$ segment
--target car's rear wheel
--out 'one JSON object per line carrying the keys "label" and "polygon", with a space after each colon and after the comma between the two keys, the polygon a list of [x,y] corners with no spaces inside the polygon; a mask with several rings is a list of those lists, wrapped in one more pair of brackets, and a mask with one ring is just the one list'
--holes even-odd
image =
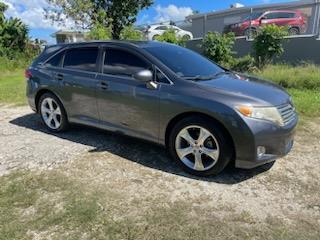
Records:
{"label": "car's rear wheel", "polygon": [[60,132],[66,130],[68,127],[68,121],[66,113],[62,104],[56,96],[50,93],[45,93],[40,97],[38,109],[41,116],[41,118],[46,127],[51,131],[56,132]]}
{"label": "car's rear wheel", "polygon": [[187,41],[191,39],[190,35],[187,34],[183,36],[183,40],[186,40]]}
{"label": "car's rear wheel", "polygon": [[257,34],[257,29],[253,28],[249,28],[244,31],[244,35],[249,38],[254,38]]}
{"label": "car's rear wheel", "polygon": [[169,151],[171,155],[185,171],[195,175],[202,176],[214,175],[219,173],[223,170],[233,157],[233,146],[231,142],[219,125],[208,119],[195,116],[184,119],[176,124],[173,128],[170,134],[168,144]]}

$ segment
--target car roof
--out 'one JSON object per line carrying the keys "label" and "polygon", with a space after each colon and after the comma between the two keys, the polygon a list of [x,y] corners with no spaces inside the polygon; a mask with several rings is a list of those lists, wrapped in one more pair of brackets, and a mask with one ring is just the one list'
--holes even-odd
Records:
{"label": "car roof", "polygon": [[134,41],[114,40],[105,40],[103,41],[90,41],[71,43],[63,43],[47,46],[47,48],[58,48],[73,47],[82,47],[95,45],[99,46],[100,45],[109,45],[107,44],[113,45],[133,47],[141,48],[152,47],[158,47],[162,46],[167,45],[167,43],[156,41]]}
{"label": "car roof", "polygon": [[266,12],[271,13],[275,13],[279,12],[282,13],[280,12],[287,13],[299,13],[299,11],[297,10],[271,10]]}
{"label": "car roof", "polygon": [[35,65],[44,61],[63,49],[66,49],[70,47],[75,47],[75,48],[79,47],[94,46],[104,45],[117,46],[136,48],[145,49],[143,48],[156,47],[164,47],[172,44],[162,42],[154,41],[128,41],[114,40],[111,40],[107,41],[91,41],[72,43],[63,43],[51,45],[47,45],[39,56],[34,60],[32,65]]}

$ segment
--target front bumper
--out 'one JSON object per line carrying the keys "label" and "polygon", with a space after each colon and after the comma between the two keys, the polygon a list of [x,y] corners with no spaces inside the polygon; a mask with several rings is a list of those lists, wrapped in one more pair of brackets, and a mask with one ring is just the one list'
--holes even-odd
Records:
{"label": "front bumper", "polygon": [[[235,167],[248,169],[256,167],[273,161],[288,154],[291,150],[293,146],[294,142],[295,129],[298,122],[298,116],[296,115],[294,119],[287,125],[283,127],[279,127],[272,123],[267,121],[258,120],[254,119],[246,118],[244,120],[248,126],[251,131],[251,143],[252,147],[250,147],[249,153],[247,153],[245,158],[236,159],[235,163]],[[258,156],[257,147],[265,147],[265,154]]]}

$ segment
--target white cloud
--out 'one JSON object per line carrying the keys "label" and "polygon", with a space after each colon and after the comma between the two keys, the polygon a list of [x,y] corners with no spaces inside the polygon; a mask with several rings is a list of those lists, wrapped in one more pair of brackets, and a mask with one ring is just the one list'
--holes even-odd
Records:
{"label": "white cloud", "polygon": [[[5,13],[7,17],[18,17],[26,24],[31,28],[48,29],[58,29],[63,28],[56,23],[52,23],[52,21],[45,18],[44,13],[44,8],[48,7],[49,5],[46,0],[18,0],[20,1],[12,0],[3,0],[3,2],[9,6],[8,10]],[[66,20],[64,26],[70,29],[73,25],[72,21]]]}
{"label": "white cloud", "polygon": [[190,7],[178,7],[175,5],[171,4],[166,7],[162,7],[161,5],[157,5],[155,8],[155,9],[157,13],[156,17],[153,19],[157,22],[162,22],[171,21],[169,20],[175,21],[184,20],[186,16],[192,15],[193,11]]}

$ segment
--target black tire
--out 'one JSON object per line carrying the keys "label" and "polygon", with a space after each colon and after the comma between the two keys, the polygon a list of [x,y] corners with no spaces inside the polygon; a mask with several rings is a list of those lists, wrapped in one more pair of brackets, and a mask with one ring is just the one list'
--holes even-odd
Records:
{"label": "black tire", "polygon": [[[210,176],[219,174],[226,166],[230,163],[234,156],[234,149],[232,141],[223,129],[211,119],[203,117],[196,116],[192,116],[184,119],[178,122],[172,129],[169,135],[169,138],[167,143],[168,151],[171,156],[179,165],[183,170],[191,174],[199,176]],[[176,151],[175,144],[177,136],[181,130],[187,127],[194,125],[201,126],[210,132],[215,138],[219,145],[220,153],[217,162],[211,168],[204,171],[198,171],[190,168],[183,163],[180,159]]]}
{"label": "black tire", "polygon": [[251,38],[249,37],[254,38],[257,34],[257,29],[253,28],[249,28],[244,31],[244,35],[248,38]]}
{"label": "black tire", "polygon": [[[66,112],[64,107],[60,100],[53,94],[51,93],[44,93],[40,98],[38,104],[38,111],[40,115],[41,119],[43,123],[49,131],[54,132],[62,132],[68,129],[69,128],[69,124]],[[58,128],[54,129],[48,126],[43,117],[42,108],[41,109],[42,103],[43,101],[48,98],[50,98],[54,100],[57,105],[58,106],[59,106],[61,113],[61,117],[59,118],[60,122],[60,126]]]}
{"label": "black tire", "polygon": [[289,36],[293,36],[301,34],[300,33],[299,29],[295,27],[293,27],[289,29],[288,32]]}
{"label": "black tire", "polygon": [[183,40],[187,41],[191,39],[191,37],[190,36],[186,34],[185,36],[184,34],[183,38],[182,36]]}
{"label": "black tire", "polygon": [[154,35],[152,38],[153,41],[157,40],[157,37],[161,36],[159,35]]}

